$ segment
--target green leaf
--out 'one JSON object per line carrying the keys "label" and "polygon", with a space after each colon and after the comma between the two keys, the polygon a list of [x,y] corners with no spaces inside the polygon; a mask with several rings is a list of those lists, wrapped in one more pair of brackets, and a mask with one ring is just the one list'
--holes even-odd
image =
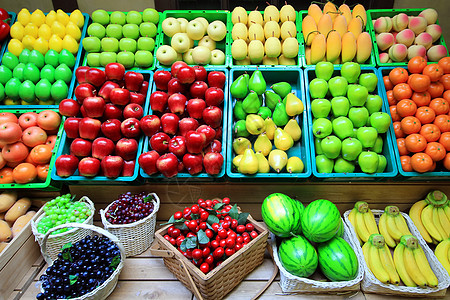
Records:
{"label": "green leaf", "polygon": [[194,236],[184,239],[187,240],[186,243],[186,248],[188,249],[192,249],[197,247],[197,236]]}
{"label": "green leaf", "polygon": [[74,202],[76,197],[75,193],[74,196],[73,194],[70,200],[70,202]]}
{"label": "green leaf", "polygon": [[239,212],[238,211],[236,203],[231,209],[230,208],[229,214],[232,219],[236,219],[237,220],[239,216]]}
{"label": "green leaf", "polygon": [[240,213],[237,220],[238,221],[238,225],[245,225],[247,221],[247,219],[249,215],[249,213]]}
{"label": "green leaf", "polygon": [[209,215],[207,220],[206,222],[211,225],[215,223],[219,223],[219,218],[217,216],[213,215]]}
{"label": "green leaf", "polygon": [[180,247],[181,251],[186,252],[187,248],[186,246],[187,242],[187,239],[185,238],[180,245]]}
{"label": "green leaf", "polygon": [[206,223],[206,226],[209,228],[207,229],[213,230],[212,226],[208,223]]}
{"label": "green leaf", "polygon": [[209,209],[205,209],[206,213],[207,212],[211,215],[217,215],[217,211],[215,210]]}
{"label": "green leaf", "polygon": [[115,256],[112,260],[110,264],[110,268],[111,266],[113,269],[117,269],[116,268],[119,264],[121,259],[120,256],[120,254],[119,254]]}
{"label": "green leaf", "polygon": [[66,243],[66,244],[62,246],[61,250],[63,253],[66,249],[70,249],[72,247],[72,243],[70,242],[68,243]]}
{"label": "green leaf", "polygon": [[192,220],[196,220],[200,218],[200,215],[198,214],[192,214],[190,215]]}
{"label": "green leaf", "polygon": [[197,233],[198,243],[201,244],[207,244],[210,240],[204,231],[200,229]]}
{"label": "green leaf", "polygon": [[159,225],[162,226],[171,224],[184,223],[185,219],[184,218],[175,220],[175,219],[173,215],[169,218],[168,222],[161,224]]}
{"label": "green leaf", "polygon": [[144,203],[151,202],[149,201],[154,201],[155,199],[155,197],[151,194],[150,194],[143,199]]}
{"label": "green leaf", "polygon": [[73,285],[77,282],[78,276],[74,275],[69,275],[70,285]]}
{"label": "green leaf", "polygon": [[218,203],[214,205],[213,208],[214,210],[218,210],[222,208],[224,205],[225,207],[225,203]]}
{"label": "green leaf", "polygon": [[177,228],[181,230],[181,231],[185,230],[189,230],[189,229],[184,222],[176,222],[178,223],[174,223],[175,228]]}
{"label": "green leaf", "polygon": [[70,243],[66,243],[61,249],[62,255],[63,260],[67,260],[71,262],[72,262],[72,258],[71,255],[70,250],[72,246],[72,243],[68,242]]}

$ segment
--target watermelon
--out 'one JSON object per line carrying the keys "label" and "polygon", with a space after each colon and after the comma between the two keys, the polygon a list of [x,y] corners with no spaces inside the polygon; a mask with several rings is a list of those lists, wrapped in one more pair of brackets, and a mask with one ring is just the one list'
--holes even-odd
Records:
{"label": "watermelon", "polygon": [[313,274],[317,268],[318,264],[318,258],[316,250],[306,238],[300,235],[300,236],[293,237],[288,239],[283,239],[279,247],[279,256],[282,266],[290,273],[297,276],[302,277],[307,277]]}
{"label": "watermelon", "polygon": [[324,242],[334,237],[338,231],[341,223],[341,216],[336,206],[331,201],[323,199],[319,199],[312,202],[306,207],[302,215],[301,224],[304,236],[313,242]]}
{"label": "watermelon", "polygon": [[271,232],[280,237],[288,237],[302,233],[301,232],[301,221],[300,221],[303,209],[303,204],[300,202],[289,197],[281,193],[273,193],[264,199],[261,210],[263,220]]}
{"label": "watermelon", "polygon": [[337,231],[336,236],[343,238],[344,232],[344,224],[342,220],[342,217],[341,220],[338,232]]}
{"label": "watermelon", "polygon": [[326,242],[318,244],[317,248],[318,254],[318,261],[320,269],[327,278],[332,281],[346,281],[353,280],[358,275],[358,261],[354,251],[348,243],[343,239],[339,237],[335,237]]}

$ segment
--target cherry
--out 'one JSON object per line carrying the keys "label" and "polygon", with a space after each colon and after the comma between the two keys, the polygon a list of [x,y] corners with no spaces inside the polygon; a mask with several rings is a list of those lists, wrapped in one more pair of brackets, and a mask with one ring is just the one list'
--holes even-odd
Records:
{"label": "cherry", "polygon": [[200,269],[203,273],[207,274],[205,273],[208,273],[210,268],[208,263],[203,263],[200,265]]}
{"label": "cherry", "polygon": [[254,225],[250,223],[248,223],[244,226],[246,226],[246,231],[250,232],[254,230]]}
{"label": "cherry", "polygon": [[225,251],[226,256],[232,256],[235,252],[235,250],[230,248],[226,248]]}
{"label": "cherry", "polygon": [[237,233],[243,233],[245,232],[246,226],[242,225],[238,225],[236,229]]}
{"label": "cherry", "polygon": [[194,249],[192,252],[192,255],[193,259],[198,260],[200,260],[203,256],[203,254],[202,250],[198,249]]}
{"label": "cherry", "polygon": [[219,247],[215,249],[213,253],[213,257],[216,259],[219,259],[223,257],[224,253],[224,249],[223,247]]}
{"label": "cherry", "polygon": [[250,234],[250,235],[254,240],[258,235],[258,233],[256,231],[252,231]]}
{"label": "cherry", "polygon": [[181,211],[177,211],[176,213],[175,211],[174,218],[175,219],[177,220],[182,218],[182,212]]}
{"label": "cherry", "polygon": [[190,210],[192,214],[198,214],[199,212],[199,206],[197,205],[193,205]]}

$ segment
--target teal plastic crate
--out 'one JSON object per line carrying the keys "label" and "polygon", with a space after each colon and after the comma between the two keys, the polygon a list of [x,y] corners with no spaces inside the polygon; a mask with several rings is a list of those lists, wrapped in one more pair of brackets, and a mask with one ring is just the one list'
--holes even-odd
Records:
{"label": "teal plastic crate", "polygon": [[[158,12],[160,19],[157,25],[157,30],[156,34],[154,38],[155,42],[155,47],[152,53],[154,57],[154,59],[152,64],[149,68],[133,67],[125,70],[154,70],[156,66],[156,61],[155,54],[158,47],[158,41],[161,29],[162,15],[164,14],[160,12]],[[88,66],[87,61],[87,54],[88,54],[84,49],[84,47],[82,47],[82,58],[81,65],[84,66]],[[93,23],[91,18],[89,22],[88,26]],[[108,14],[111,15],[112,11],[108,11]],[[124,12],[126,16],[128,12]],[[86,30],[86,37],[88,36]],[[139,13],[143,14],[143,11]]]}
{"label": "teal plastic crate", "polygon": [[[234,60],[232,57],[231,51],[231,47],[233,42],[233,40],[231,36],[231,31],[233,27],[233,25],[231,21],[231,16],[230,19],[230,23],[229,21],[230,27],[230,42],[227,47],[227,52],[230,57],[229,62],[230,60],[230,66],[231,68],[240,67],[253,67],[257,66],[261,69],[266,68],[284,68],[282,69],[291,68],[300,68],[302,65],[301,58],[300,54],[303,47],[303,45],[300,40],[301,22],[299,12],[296,12],[296,22],[295,20],[296,28],[296,35],[295,35],[299,44],[299,50],[298,54],[296,58],[296,64],[294,65],[247,65],[249,66],[235,64]],[[262,15],[264,15],[264,11],[260,11]],[[246,12],[250,13],[250,11]]]}
{"label": "teal plastic crate", "polygon": [[[138,141],[138,150],[136,156],[136,162],[134,168],[133,176],[125,177],[127,176],[120,176],[116,178],[109,178],[105,176],[97,176],[90,178],[79,175],[78,170],[76,171],[74,175],[67,177],[62,177],[58,176],[56,172],[56,168],[53,168],[51,175],[52,179],[56,181],[63,182],[68,184],[87,185],[105,184],[106,185],[125,185],[138,184],[141,182],[138,180],[139,168],[137,160],[139,156],[142,152],[142,145],[144,141],[144,136],[142,133]],[[68,138],[64,130],[63,131],[60,144],[56,157],[58,157],[64,154],[70,154],[70,145],[73,140]],[[138,70],[134,72],[142,73],[144,77],[144,80],[151,82],[153,75],[153,71],[145,70]],[[144,116],[145,114],[145,109],[149,106],[150,88],[147,93],[145,102],[143,107],[144,109]],[[75,97],[72,99],[76,99]]]}
{"label": "teal plastic crate", "polygon": [[[302,28],[302,24],[303,18],[307,16],[308,14],[308,10],[304,10],[299,12],[299,17],[300,21],[299,30],[300,34],[299,35],[299,41],[304,46],[299,48],[301,49],[299,50],[303,68],[314,66],[315,65],[309,65],[306,63],[305,52],[306,47],[305,42],[303,35]],[[361,64],[361,66],[366,67],[376,67],[376,62],[374,48],[372,45],[372,49],[370,57],[364,64]],[[370,33],[368,24],[366,24],[366,31]],[[341,67],[343,65],[341,64],[336,64],[335,66]],[[371,35],[372,41],[374,40],[374,39]],[[367,23],[369,23],[369,20],[367,20]]]}
{"label": "teal plastic crate", "polygon": [[[276,69],[260,69],[265,79],[268,88],[275,83],[284,81],[290,83],[292,87],[292,92],[303,101],[305,107],[303,113],[298,116],[298,121],[302,131],[302,135],[300,140],[294,143],[293,147],[286,151],[288,157],[297,156],[301,159],[304,164],[304,172],[300,173],[289,173],[284,170],[282,173],[277,173],[271,169],[269,173],[259,173],[251,175],[243,174],[234,169],[232,161],[235,156],[232,145],[234,139],[233,132],[234,119],[233,110],[236,100],[229,94],[228,122],[227,135],[227,152],[226,167],[227,175],[231,180],[250,181],[258,180],[263,181],[303,181],[310,177],[312,173],[310,151],[308,123],[308,118],[306,113],[307,107],[304,94],[304,87],[303,74],[302,70],[286,69],[274,68]],[[236,78],[245,73],[251,73],[258,69],[255,67],[236,67],[231,69],[229,82],[233,82]],[[253,145],[256,136],[248,138]]]}
{"label": "teal plastic crate", "polygon": [[[400,13],[404,13],[409,16],[417,16],[425,9],[413,9],[409,8],[405,9],[385,9],[367,10],[367,17],[368,17],[367,21],[373,44],[373,51],[375,55],[376,63],[377,66],[387,67],[398,66],[402,66],[407,67],[407,61],[403,62],[381,63],[379,57],[380,51],[376,43],[375,35],[375,31],[373,25],[373,21],[380,17],[391,17],[391,18]],[[448,56],[448,49],[442,35],[433,45],[442,45],[446,47]],[[435,23],[439,25],[439,20]],[[433,63],[432,61],[428,63]]]}
{"label": "teal plastic crate", "polygon": [[[432,172],[418,173],[420,172],[407,172],[402,169],[398,147],[396,141],[395,133],[393,136],[393,141],[394,157],[398,166],[399,173],[403,178],[401,179],[408,180],[422,181],[431,180],[435,181],[440,180],[450,180],[450,171],[446,170],[443,166]],[[388,75],[391,70],[396,67],[382,67],[378,69],[378,74],[379,78]],[[390,115],[390,111],[389,106],[387,99],[386,90],[382,83],[381,92],[383,98],[383,102],[386,103],[388,109],[387,110]]]}
{"label": "teal plastic crate", "polygon": [[[2,45],[1,46],[0,55],[0,59],[2,58],[4,53],[6,50],[8,45],[11,38],[8,34],[8,37],[4,40]],[[16,13],[12,12],[8,12],[8,14],[10,17],[9,26],[11,27],[14,23],[16,21],[16,17],[17,17]]]}
{"label": "teal plastic crate", "polygon": [[[228,11],[222,10],[165,10],[159,23],[162,24],[162,21],[169,17],[180,18],[184,18],[190,21],[198,17],[203,17],[209,22],[217,20],[223,21],[227,28],[227,33],[225,39],[216,43],[216,48],[224,52],[225,56],[225,64],[221,65],[217,65],[207,64],[203,66],[208,67],[229,67],[231,63],[230,61],[231,55],[231,50],[230,46],[231,38],[231,32],[232,26],[231,19],[231,15]],[[171,38],[165,35],[160,24],[159,28],[158,47],[164,45],[170,45]],[[171,66],[166,66],[157,61],[155,56],[156,64],[156,68],[162,68],[169,67]],[[194,47],[198,45],[198,41],[194,41]]]}
{"label": "teal plastic crate", "polygon": [[[148,175],[139,167],[140,176],[145,180],[152,182],[157,181],[155,182],[165,181],[169,182],[174,181],[180,182],[180,180],[185,182],[194,181],[211,181],[218,180],[224,177],[225,173],[226,157],[226,142],[227,122],[228,104],[229,100],[228,96],[229,82],[228,69],[224,67],[204,67],[208,72],[213,71],[221,71],[225,73],[226,79],[223,92],[224,92],[223,113],[222,117],[223,119],[221,143],[222,143],[222,149],[221,153],[224,159],[224,163],[219,174],[215,175],[210,175],[205,172],[193,175],[190,174],[186,171],[180,172],[172,178],[168,178],[161,174]],[[151,151],[149,143],[150,137],[146,136],[143,143],[142,153]],[[149,104],[146,108],[144,115],[150,115],[153,113]],[[157,90],[155,85],[152,80],[151,92],[149,88],[149,95]],[[159,69],[155,71],[162,70],[164,69]],[[165,70],[170,70],[166,68]]]}
{"label": "teal plastic crate", "polygon": [[[57,153],[61,144],[61,140],[64,129],[63,128],[63,122],[62,120],[57,133],[57,136],[53,150],[51,159],[49,163],[49,172],[47,177],[45,181],[43,182],[36,181],[31,183],[22,184],[16,183],[4,184],[0,184],[0,189],[33,189],[51,191],[58,190],[61,188],[61,184],[52,180],[51,176],[51,172],[53,171],[56,158],[57,158]],[[0,112],[7,112],[12,113],[19,117],[22,114],[29,112],[34,112],[38,113],[45,110],[50,110],[58,112],[58,108],[49,108],[42,107],[38,108],[14,109],[5,108],[0,109]]]}
{"label": "teal plastic crate", "polygon": [[[72,79],[68,87],[68,93],[67,98],[71,98],[75,85],[75,70],[80,66],[82,54],[83,47],[82,46],[82,41],[86,34],[87,28],[90,18],[88,14],[82,13],[85,19],[84,24],[81,30],[81,37],[79,43],[79,48],[76,57],[76,61],[74,67],[72,71]],[[10,109],[22,109],[24,108],[31,109],[49,108],[48,109],[54,108],[58,108],[58,104],[53,105],[0,105],[0,107],[4,107]],[[7,52],[7,48],[5,48],[5,53]],[[2,58],[4,53],[1,54]],[[47,15],[48,13],[44,14]]]}
{"label": "teal plastic crate", "polygon": [[[398,170],[394,155],[393,145],[392,145],[395,136],[392,124],[392,122],[387,133],[381,135],[383,138],[383,149],[382,154],[386,157],[387,163],[386,170],[382,173],[378,173],[370,174],[362,172],[357,166],[354,173],[318,173],[315,157],[314,135],[310,132],[311,157],[313,174],[317,179],[328,181],[379,181],[394,177],[398,174]],[[312,131],[313,116],[310,108],[311,100],[309,89],[309,82],[316,78],[315,71],[315,67],[309,67],[304,70],[306,99],[308,110],[308,115],[309,121],[307,131]],[[371,94],[378,94],[383,100],[381,111],[389,113],[389,108],[386,99],[382,97],[383,85],[382,78],[378,76],[377,68],[369,67],[361,67],[361,74],[368,73],[373,73],[377,74],[378,80],[377,89]],[[340,74],[341,67],[335,66],[333,76],[339,76]]]}

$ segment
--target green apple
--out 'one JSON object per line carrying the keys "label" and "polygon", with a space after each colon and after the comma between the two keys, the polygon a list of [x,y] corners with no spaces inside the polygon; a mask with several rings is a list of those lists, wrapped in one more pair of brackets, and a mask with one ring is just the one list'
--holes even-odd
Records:
{"label": "green apple", "polygon": [[369,113],[367,109],[364,107],[351,107],[348,114],[348,118],[353,122],[354,127],[358,128],[366,125],[369,117]]}
{"label": "green apple", "polygon": [[153,63],[154,58],[151,52],[143,50],[140,50],[135,53],[135,65],[141,68],[146,68],[150,67]]}
{"label": "green apple", "polygon": [[370,125],[376,129],[378,133],[386,133],[388,130],[391,123],[391,118],[388,113],[382,112],[376,112],[370,115]]}
{"label": "green apple", "polygon": [[378,136],[377,130],[373,127],[364,126],[357,129],[357,138],[362,144],[364,148],[370,148],[374,146],[377,138]]}
{"label": "green apple", "polygon": [[126,24],[126,16],[124,12],[119,11],[115,11],[111,13],[110,19],[110,23],[113,24],[117,24],[122,26]]}
{"label": "green apple", "polygon": [[160,18],[159,15],[158,11],[152,8],[147,8],[143,11],[143,15],[142,18],[144,22],[151,22],[155,24],[157,24],[158,23]]}
{"label": "green apple", "polygon": [[323,154],[319,155],[317,155],[315,161],[316,161],[317,171],[320,173],[332,173],[333,171],[334,164],[334,160],[328,158]]}
{"label": "green apple", "polygon": [[118,24],[109,24],[106,28],[106,36],[110,37],[115,38],[118,40],[119,40],[123,37],[122,32],[122,26]]}
{"label": "green apple", "polygon": [[353,85],[349,85],[347,92],[347,97],[350,102],[351,106],[364,106],[368,96],[368,92],[367,88],[361,85],[357,84],[351,84]]}
{"label": "green apple", "polygon": [[95,23],[99,23],[102,25],[106,26],[110,22],[110,18],[109,13],[102,9],[99,9],[92,12],[91,17],[93,22]]}
{"label": "green apple", "polygon": [[320,138],[324,138],[332,133],[332,125],[331,121],[325,118],[318,118],[314,120],[312,125],[313,129],[313,133],[315,137]]}
{"label": "green apple", "polygon": [[106,30],[104,26],[98,23],[93,23],[91,24],[90,24],[87,30],[88,35],[90,36],[94,36],[100,39],[101,39],[105,36],[106,32]]}
{"label": "green apple", "polygon": [[157,60],[163,65],[169,66],[174,62],[176,61],[177,57],[177,53],[171,46],[165,45],[161,45],[157,50],[155,55]]}
{"label": "green apple", "polygon": [[334,172],[337,173],[353,173],[355,169],[355,164],[349,161],[348,161],[341,157],[339,157],[335,160],[334,165]]}
{"label": "green apple", "polygon": [[137,42],[137,50],[142,50],[153,51],[155,47],[155,41],[153,38],[147,37],[140,37]]}
{"label": "green apple", "polygon": [[135,59],[134,54],[134,53],[126,51],[124,52],[119,52],[116,59],[118,63],[121,63],[126,68],[130,68],[134,66]]}
{"label": "green apple", "polygon": [[331,110],[331,104],[329,100],[325,99],[316,99],[311,102],[311,111],[315,119],[316,118],[327,118]]}
{"label": "green apple", "polygon": [[355,83],[357,82],[361,72],[361,69],[359,64],[354,62],[347,62],[342,65],[341,70],[341,76],[342,76],[347,79],[348,83]]}
{"label": "green apple", "polygon": [[337,136],[342,140],[346,138],[351,136],[353,132],[353,124],[349,118],[342,116],[334,119],[333,119],[332,123],[333,133]]}
{"label": "green apple", "polygon": [[386,168],[387,164],[387,160],[385,156],[383,155],[378,154],[378,160],[379,158],[378,166],[376,172],[377,173],[383,173]]}
{"label": "green apple", "polygon": [[369,94],[366,101],[365,106],[370,114],[372,114],[376,112],[379,112],[382,106],[382,99],[379,95],[375,95]]}
{"label": "green apple", "polygon": [[100,54],[98,53],[88,53],[87,58],[87,62],[88,66],[93,67],[100,67]]}
{"label": "green apple", "polygon": [[310,94],[313,99],[318,98],[325,98],[326,95],[328,91],[328,86],[327,81],[324,80],[324,79],[314,78],[309,84],[309,88]]}
{"label": "green apple", "polygon": [[350,137],[348,137],[342,141],[341,154],[344,159],[349,161],[353,161],[357,159],[363,148],[361,143],[358,139]]}
{"label": "green apple", "polygon": [[378,154],[372,151],[363,151],[358,157],[358,164],[362,171],[362,172],[369,173],[374,173],[377,171],[379,162]]}
{"label": "green apple", "polygon": [[125,24],[122,29],[122,33],[125,38],[129,38],[137,40],[139,37],[139,26],[135,24]]}
{"label": "green apple", "polygon": [[365,74],[361,74],[359,78],[359,84],[365,86],[368,90],[369,92],[373,92],[377,88],[378,80],[378,79],[375,73],[363,73]]}
{"label": "green apple", "polygon": [[90,53],[95,52],[99,52],[101,48],[101,42],[99,38],[95,37],[87,37],[82,40],[82,42],[83,46],[86,51],[86,52]]}
{"label": "green apple", "polygon": [[340,76],[335,76],[328,81],[328,84],[330,92],[333,97],[346,96],[348,87],[348,83],[346,79],[344,77]]}
{"label": "green apple", "polygon": [[332,112],[334,117],[345,116],[347,116],[348,112],[349,112],[350,104],[347,98],[343,96],[339,96],[341,97],[336,97],[332,98],[331,102],[331,106]]}
{"label": "green apple", "polygon": [[333,135],[329,135],[321,140],[321,146],[323,153],[326,157],[330,159],[334,159],[338,157],[340,153],[341,149],[341,140],[337,137]]}
{"label": "green apple", "polygon": [[141,13],[140,13],[136,11],[129,11],[126,16],[126,20],[128,24],[133,24],[140,25],[142,22],[142,17]]}
{"label": "green apple", "polygon": [[155,24],[151,22],[144,22],[139,25],[139,27],[140,35],[143,37],[155,37],[157,32],[157,28]]}
{"label": "green apple", "polygon": [[225,64],[225,60],[226,58],[224,52],[219,49],[215,49],[211,51],[211,62],[209,62],[213,65],[223,65]]}
{"label": "green apple", "polygon": [[316,64],[315,69],[315,73],[317,78],[327,80],[325,81],[329,81],[332,76],[334,71],[334,67],[332,63],[330,62],[320,62]]}
{"label": "green apple", "polygon": [[119,43],[119,47],[120,51],[125,51],[132,52],[132,53],[136,52],[137,44],[136,40],[129,38],[122,38]]}
{"label": "green apple", "polygon": [[383,143],[384,145],[383,138],[380,136],[378,136],[373,147],[370,148],[370,150],[375,152],[379,154],[382,153],[383,149]]}
{"label": "green apple", "polygon": [[314,143],[315,153],[318,155],[323,154],[323,152],[321,146],[321,139],[317,138],[314,138]]}
{"label": "green apple", "polygon": [[115,38],[106,38],[106,37],[101,40],[101,44],[102,52],[118,52],[119,48],[119,41]]}
{"label": "green apple", "polygon": [[101,66],[105,67],[107,64],[111,63],[115,63],[117,58],[117,56],[116,52],[101,52],[100,55],[99,62]]}

